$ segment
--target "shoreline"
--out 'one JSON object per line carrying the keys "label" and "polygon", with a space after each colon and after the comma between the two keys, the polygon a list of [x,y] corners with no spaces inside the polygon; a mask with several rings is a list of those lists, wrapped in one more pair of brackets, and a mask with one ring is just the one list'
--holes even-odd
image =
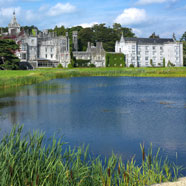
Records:
{"label": "shoreline", "polygon": [[0,71],[0,89],[4,88],[8,88],[21,86],[34,84],[54,79],[61,78],[82,77],[100,76],[111,77],[150,77],[171,78],[186,78],[186,67],[180,67],[154,68],[150,67],[146,68],[119,68],[115,67],[117,68],[83,68],[61,69],[45,69],[47,68],[42,69],[38,69],[30,71],[26,71],[20,70],[12,71],[10,70]]}

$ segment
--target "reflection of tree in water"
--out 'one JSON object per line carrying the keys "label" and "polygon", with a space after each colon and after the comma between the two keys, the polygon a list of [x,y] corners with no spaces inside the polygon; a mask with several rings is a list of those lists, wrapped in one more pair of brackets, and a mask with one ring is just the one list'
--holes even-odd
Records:
{"label": "reflection of tree in water", "polygon": [[29,95],[30,91],[34,91],[36,95],[47,94],[55,94],[62,93],[62,92],[65,87],[66,86],[59,83],[55,83],[51,82],[52,83],[48,82],[44,82],[46,83],[37,84],[33,87],[34,88],[29,91],[28,89],[28,94],[26,95]]}

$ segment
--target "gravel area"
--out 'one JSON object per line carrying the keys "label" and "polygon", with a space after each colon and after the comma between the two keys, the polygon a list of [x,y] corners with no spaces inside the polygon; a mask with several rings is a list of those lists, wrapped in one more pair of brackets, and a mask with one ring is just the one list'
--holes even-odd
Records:
{"label": "gravel area", "polygon": [[174,182],[168,182],[160,184],[156,184],[152,186],[186,186],[186,178],[180,178],[178,181]]}

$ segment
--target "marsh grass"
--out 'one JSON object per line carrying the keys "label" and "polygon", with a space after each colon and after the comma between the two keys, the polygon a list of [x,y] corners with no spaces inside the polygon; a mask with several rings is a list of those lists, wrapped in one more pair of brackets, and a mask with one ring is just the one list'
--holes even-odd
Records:
{"label": "marsh grass", "polygon": [[23,136],[22,131],[22,127],[17,126],[12,129],[11,132],[3,137],[0,143],[0,185],[17,186],[93,186],[135,186],[150,185],[155,183],[159,183],[167,181],[175,181],[180,173],[180,167],[170,163],[167,159],[163,160],[159,157],[159,150],[153,157],[152,146],[146,155],[144,146],[141,146],[142,154],[142,161],[141,165],[137,165],[134,158],[126,162],[123,162],[121,157],[118,158],[114,153],[110,158],[103,160],[99,157],[90,156],[88,149],[84,147],[72,148],[63,143],[61,140],[56,141],[55,137],[48,143],[49,145],[44,144],[45,138],[43,133],[35,132],[27,134]]}
{"label": "marsh grass", "polygon": [[143,77],[186,77],[186,68],[184,67],[178,67],[171,68],[166,67],[168,68],[85,68],[63,69],[41,69],[30,71],[0,71],[0,88],[14,87],[33,84],[40,83],[40,82],[58,78],[69,78],[73,77],[90,76],[122,76]]}

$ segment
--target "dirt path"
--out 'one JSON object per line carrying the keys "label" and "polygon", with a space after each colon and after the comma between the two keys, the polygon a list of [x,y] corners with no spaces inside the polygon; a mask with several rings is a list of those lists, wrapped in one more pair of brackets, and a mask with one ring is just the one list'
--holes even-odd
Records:
{"label": "dirt path", "polygon": [[160,184],[156,184],[152,186],[186,186],[186,178],[181,178],[176,182],[168,182]]}

